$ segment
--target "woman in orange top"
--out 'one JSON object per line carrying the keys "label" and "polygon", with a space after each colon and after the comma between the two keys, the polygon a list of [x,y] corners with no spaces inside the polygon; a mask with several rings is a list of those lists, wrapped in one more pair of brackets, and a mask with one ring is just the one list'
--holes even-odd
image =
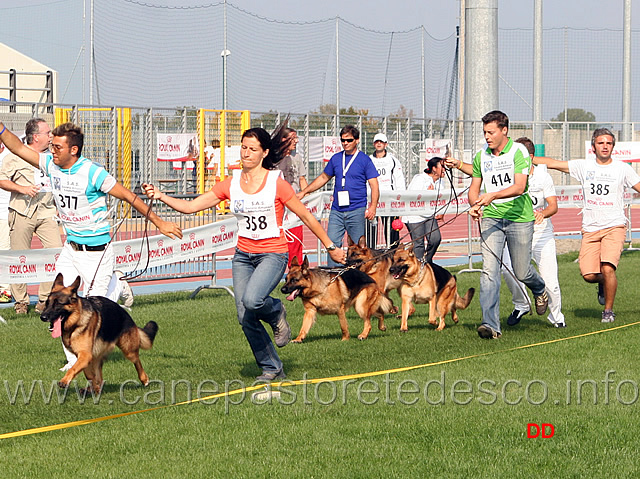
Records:
{"label": "woman in orange top", "polygon": [[292,188],[274,167],[281,159],[288,146],[283,138],[284,123],[274,133],[272,138],[263,128],[253,128],[243,132],[241,149],[242,170],[236,170],[232,176],[217,184],[210,190],[191,201],[173,198],[161,192],[152,185],[142,185],[148,197],[158,199],[177,211],[184,213],[193,213],[214,207],[223,200],[230,200],[230,210],[238,219],[238,241],[232,263],[233,285],[239,321],[262,373],[255,379],[268,381],[285,378],[283,365],[269,336],[261,322],[266,322],[273,330],[276,346],[283,347],[290,341],[291,330],[286,320],[286,311],[281,301],[269,295],[281,280],[287,266],[288,248],[282,225],[284,206],[297,215],[325,246],[333,261],[344,263],[344,251],[333,244],[319,223],[297,198]]}

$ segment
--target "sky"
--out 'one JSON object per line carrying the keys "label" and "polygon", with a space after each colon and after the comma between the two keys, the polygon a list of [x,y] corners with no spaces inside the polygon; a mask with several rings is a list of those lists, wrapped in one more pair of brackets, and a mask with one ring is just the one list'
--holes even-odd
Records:
{"label": "sky", "polygon": [[[400,32],[414,29],[422,24],[430,36],[436,39],[451,38],[454,34],[460,18],[460,0],[277,0],[229,0],[235,7],[269,19],[287,22],[310,22],[338,17],[359,27],[384,32]],[[83,38],[76,39],[76,45],[71,48],[71,34],[81,35],[81,29],[59,36],[61,44],[49,41],[48,49],[43,49],[40,39],[23,29],[19,22],[8,29],[0,29],[0,42],[4,41],[47,65],[47,58],[57,57],[58,61],[50,65],[60,72],[58,94],[60,103],[83,103],[89,96],[87,80],[82,88],[81,74],[89,69],[86,56],[80,57],[78,50]],[[624,0],[543,0],[543,29],[558,29],[564,27],[579,29],[622,30]],[[499,29],[532,29],[534,0],[497,0]],[[0,19],[9,7],[19,9],[24,19],[29,18],[33,9],[34,19],[42,5],[60,5],[58,18],[48,18],[47,22],[55,28],[65,25],[65,10],[70,3],[59,0],[1,0],[0,5]],[[138,0],[147,5],[186,7],[219,4],[219,1],[195,0]],[[632,29],[640,32],[640,0],[632,0]],[[589,71],[588,60],[582,61],[585,71]],[[613,63],[617,62],[616,55],[607,55]],[[369,107],[384,110],[383,106],[365,105]],[[247,31],[240,34],[250,36],[255,32]],[[386,52],[382,51],[380,56],[383,63]],[[511,84],[519,92],[523,87]],[[616,79],[614,91],[620,90]],[[357,100],[342,100],[347,102],[351,101],[358,106]],[[619,108],[619,101],[615,99],[615,108]],[[138,104],[127,99],[126,104]],[[568,105],[578,107],[584,105]]]}
{"label": "sky", "polygon": [[[366,28],[384,31],[400,31],[423,25],[431,35],[437,38],[445,38],[454,32],[460,15],[460,0],[323,0],[319,1],[297,0],[230,0],[235,6],[268,18],[289,21],[313,21],[337,16]],[[543,0],[543,28],[565,27],[603,29],[622,29],[623,0]],[[498,19],[500,28],[531,28],[533,23],[533,0],[498,0]],[[55,4],[58,0],[2,0],[2,7],[30,7],[46,4]],[[143,0],[147,4],[182,6],[190,6],[215,3],[195,0]],[[632,28],[640,28],[640,0],[632,0]]]}

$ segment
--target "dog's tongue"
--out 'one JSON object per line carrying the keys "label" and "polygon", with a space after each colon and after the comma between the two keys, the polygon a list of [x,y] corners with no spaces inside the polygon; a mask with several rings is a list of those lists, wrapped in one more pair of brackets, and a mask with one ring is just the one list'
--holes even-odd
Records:
{"label": "dog's tongue", "polygon": [[53,328],[51,332],[51,336],[54,338],[57,338],[61,336],[61,319],[59,318],[55,320],[53,324]]}
{"label": "dog's tongue", "polygon": [[287,300],[292,301],[296,298],[299,293],[299,291],[300,290],[296,289],[290,295],[286,297]]}

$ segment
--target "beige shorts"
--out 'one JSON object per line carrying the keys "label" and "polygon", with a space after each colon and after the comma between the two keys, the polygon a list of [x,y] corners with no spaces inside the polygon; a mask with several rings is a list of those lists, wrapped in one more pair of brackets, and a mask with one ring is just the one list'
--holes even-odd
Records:
{"label": "beige shorts", "polygon": [[623,248],[626,232],[626,225],[621,225],[593,232],[582,232],[582,239],[579,260],[580,270],[582,275],[591,274],[597,274],[601,272],[601,263],[610,263],[617,268]]}

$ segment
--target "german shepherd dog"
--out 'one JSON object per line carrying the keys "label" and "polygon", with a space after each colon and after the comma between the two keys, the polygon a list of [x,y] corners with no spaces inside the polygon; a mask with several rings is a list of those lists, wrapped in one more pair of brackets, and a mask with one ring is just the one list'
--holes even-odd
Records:
{"label": "german shepherd dog", "polygon": [[[144,328],[138,328],[126,310],[116,303],[104,297],[97,296],[84,298],[77,295],[81,280],[79,276],[70,287],[64,287],[62,274],[58,274],[54,282],[51,292],[41,316],[42,321],[49,322],[51,331],[60,330],[63,344],[77,356],[77,361],[58,383],[59,387],[66,388],[79,373],[83,371],[93,390],[99,394],[103,384],[102,367],[106,358],[116,345],[121,349],[125,357],[135,365],[139,378],[143,385],[148,385],[150,379],[143,368],[139,358],[139,349],[151,349],[159,326],[153,321],[149,321]],[[57,320],[62,323],[56,325]]]}
{"label": "german shepherd dog", "polygon": [[[385,252],[381,250],[372,249],[367,246],[365,236],[361,236],[356,244],[348,235],[348,247],[346,263],[348,266],[355,265],[358,269],[371,277],[385,294],[388,295],[389,291],[396,289],[400,293],[399,288],[403,281],[394,277],[389,273],[389,269],[393,261],[393,250]],[[415,309],[412,303],[408,315],[409,316],[414,313]],[[397,313],[397,308],[394,307],[393,314]]]}
{"label": "german shepherd dog", "polygon": [[424,263],[418,260],[413,251],[412,245],[408,245],[397,249],[393,257],[393,261],[389,271],[394,278],[403,280],[399,289],[402,300],[402,311],[401,330],[406,332],[408,315],[404,313],[409,310],[410,303],[423,304],[429,303],[429,323],[433,325],[439,324],[436,329],[440,332],[445,326],[445,317],[450,311],[454,322],[458,323],[457,309],[464,309],[470,304],[475,292],[475,288],[470,288],[464,296],[460,297],[457,292],[457,282],[455,277],[445,269],[434,263]]}
{"label": "german shepherd dog", "polygon": [[346,313],[352,305],[364,322],[363,332],[357,338],[363,340],[367,338],[371,330],[371,316],[379,316],[378,329],[385,332],[384,314],[388,314],[393,308],[393,302],[380,291],[373,279],[364,273],[356,269],[348,269],[342,274],[317,268],[310,268],[306,255],[301,266],[294,257],[285,283],[281,290],[284,294],[288,294],[287,299],[292,301],[299,295],[302,299],[305,311],[300,332],[293,342],[300,343],[305,339],[318,314],[324,315],[331,314],[336,314],[339,318],[343,341],[350,339]]}

